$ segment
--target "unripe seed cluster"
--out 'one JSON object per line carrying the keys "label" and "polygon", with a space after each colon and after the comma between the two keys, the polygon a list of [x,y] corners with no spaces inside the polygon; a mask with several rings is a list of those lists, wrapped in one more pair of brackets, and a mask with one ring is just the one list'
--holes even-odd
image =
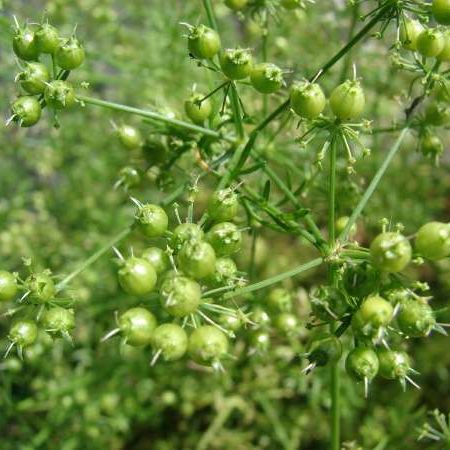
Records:
{"label": "unripe seed cluster", "polygon": [[23,277],[18,273],[12,273],[0,269],[0,302],[8,304],[14,301],[21,303],[20,314],[15,314],[8,333],[9,344],[6,351],[7,356],[15,346],[19,355],[23,359],[24,349],[34,344],[37,340],[41,331],[55,338],[60,337],[72,342],[71,333],[75,326],[75,317],[71,302],[64,301],[60,304],[59,291],[50,270],[39,272],[32,271],[27,277]]}
{"label": "unripe seed cluster", "polygon": [[[80,67],[85,59],[85,49],[74,34],[68,38],[61,37],[58,30],[47,22],[35,25],[26,24],[23,28],[17,24],[12,41],[12,46],[15,54],[19,60],[18,64],[21,70],[16,77],[20,91],[19,97],[11,103],[11,120],[23,127],[30,127],[36,124],[41,117],[43,108],[47,106],[55,111],[73,106],[76,100],[74,88],[66,79],[71,71]],[[51,59],[53,64],[46,65],[47,54]]]}
{"label": "unripe seed cluster", "polygon": [[[151,240],[151,245],[138,255],[125,258],[121,255],[119,259],[118,282],[125,292],[140,299],[143,305],[126,311],[118,317],[118,327],[106,335],[105,339],[120,333],[124,342],[130,345],[142,347],[150,345],[154,350],[153,363],[161,356],[168,361],[179,359],[187,353],[198,363],[210,364],[215,368],[221,368],[221,361],[228,353],[228,339],[234,335],[228,324],[232,322],[239,322],[239,309],[225,306],[223,300],[217,307],[214,298],[205,298],[204,293],[210,290],[228,291],[243,283],[232,256],[239,251],[242,239],[241,232],[235,222],[239,206],[237,194],[229,188],[212,193],[209,201],[207,219],[203,227],[193,222],[180,223],[170,230],[168,215],[162,207],[154,204],[142,204],[136,200],[135,228],[145,240]],[[161,316],[166,317],[165,323],[158,325],[155,314],[150,309],[161,308]]]}

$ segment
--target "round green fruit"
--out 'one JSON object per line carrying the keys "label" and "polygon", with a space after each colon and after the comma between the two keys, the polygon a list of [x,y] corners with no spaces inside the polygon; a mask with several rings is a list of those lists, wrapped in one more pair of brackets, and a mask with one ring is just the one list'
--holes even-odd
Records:
{"label": "round green fruit", "polygon": [[29,296],[31,300],[40,303],[45,303],[51,300],[55,297],[56,293],[56,288],[53,279],[49,273],[43,272],[31,274],[25,281],[25,285],[29,292]]}
{"label": "round green fruit", "polygon": [[249,50],[237,48],[238,49],[226,49],[220,56],[220,64],[223,72],[226,77],[232,80],[239,80],[247,78],[250,74],[252,69],[253,63],[252,57]]}
{"label": "round green fruit", "polygon": [[426,258],[434,261],[442,259],[450,255],[450,224],[439,222],[429,222],[421,227],[417,233],[415,241],[415,245],[417,252]]}
{"label": "round green fruit", "polygon": [[149,247],[142,252],[141,257],[150,263],[153,267],[158,275],[159,275],[167,271],[170,267],[170,261],[167,253],[163,250],[157,247]]}
{"label": "round green fruit", "polygon": [[18,288],[17,283],[16,277],[11,273],[7,271],[0,270],[0,302],[6,302],[12,300],[16,296]]}
{"label": "round green fruit", "polygon": [[157,279],[157,275],[153,266],[146,260],[142,258],[132,257],[124,261],[122,267],[119,269],[118,274],[119,283],[124,291],[132,295],[142,296],[151,292],[155,287]]}
{"label": "round green fruit", "polygon": [[8,336],[11,341],[20,347],[24,347],[28,346],[32,344],[36,341],[38,334],[38,328],[35,322],[30,320],[17,320],[11,327]]}
{"label": "round green fruit", "polygon": [[392,273],[400,272],[408,265],[411,260],[412,250],[410,243],[404,236],[396,232],[384,232],[377,236],[372,243],[370,247],[370,253],[372,264],[377,268],[385,272]]}
{"label": "round green fruit", "polygon": [[61,332],[66,333],[72,330],[75,326],[75,321],[74,312],[72,309],[68,309],[57,306],[55,306],[47,310],[46,310],[42,317],[42,322],[47,332]]}
{"label": "round green fruit", "polygon": [[200,304],[201,300],[201,289],[199,284],[192,280],[184,276],[176,274],[165,278],[161,286],[160,292],[162,305],[169,314],[175,317],[184,317],[196,311]]}
{"label": "round green fruit", "polygon": [[326,98],[320,86],[316,83],[311,83],[306,81],[304,82],[297,82],[292,86],[290,94],[290,104],[295,113],[304,118],[312,120],[320,115],[326,106]]}
{"label": "round green fruit", "polygon": [[75,37],[71,37],[57,48],[55,55],[57,65],[63,69],[68,71],[73,70],[77,68],[82,65],[85,59],[85,51],[83,47],[80,43]]}
{"label": "round green fruit", "polygon": [[437,29],[428,28],[423,30],[419,35],[417,39],[417,49],[419,53],[426,57],[435,57],[439,55],[442,51],[444,49],[445,41],[443,33]]}
{"label": "round green fruit", "polygon": [[204,233],[200,226],[194,223],[184,223],[177,226],[173,232],[172,241],[172,245],[176,252],[180,251],[184,244],[190,242],[201,241],[204,237]]}
{"label": "round green fruit", "polygon": [[140,131],[136,128],[130,125],[123,124],[118,127],[115,131],[122,146],[129,150],[132,150],[141,147],[143,140]]}
{"label": "round green fruit", "polygon": [[137,307],[128,310],[121,315],[118,320],[119,327],[127,344],[134,347],[139,347],[147,345],[151,343],[154,331],[157,326],[157,322],[153,314],[145,308]]}
{"label": "round green fruit", "polygon": [[410,360],[408,356],[405,352],[401,351],[395,351],[384,349],[378,350],[379,368],[379,373],[383,378],[390,379],[402,379],[406,377],[411,368],[410,364]]}
{"label": "round green fruit", "polygon": [[393,308],[391,303],[378,295],[372,295],[365,299],[357,311],[352,318],[352,328],[356,334],[372,338],[377,336],[381,328],[387,326],[391,321],[393,317]]}
{"label": "round green fruit", "polygon": [[184,244],[180,252],[179,252],[177,260],[182,272],[196,279],[201,279],[213,275],[215,270],[216,260],[215,252],[212,246],[206,242],[200,241],[192,241]]}
{"label": "round green fruit", "polygon": [[200,25],[192,28],[188,37],[188,48],[190,53],[195,57],[199,59],[211,59],[219,52],[221,45],[220,37],[216,31],[204,25]]}
{"label": "round green fruit", "polygon": [[417,50],[417,41],[420,34],[424,29],[421,23],[416,20],[404,19],[400,26],[400,40],[403,47],[408,50],[415,51]]}
{"label": "round green fruit", "polygon": [[74,105],[76,100],[75,92],[71,84],[65,81],[61,80],[54,80],[47,84],[44,93],[44,97],[47,104],[50,107],[57,110],[68,108]]}
{"label": "round green fruit", "polygon": [[208,231],[206,238],[213,248],[218,256],[229,256],[239,251],[241,247],[242,238],[242,234],[239,230],[236,225],[230,222],[223,222],[215,225]]}
{"label": "round green fruit", "polygon": [[144,204],[139,207],[135,216],[136,223],[142,233],[149,238],[161,237],[167,231],[168,225],[168,217],[164,209],[157,205],[153,204]]}
{"label": "round green fruit", "polygon": [[270,63],[261,63],[256,65],[251,69],[250,76],[251,83],[254,88],[259,92],[263,94],[269,94],[277,92],[281,88],[283,84],[283,73],[281,69],[274,64]]}
{"label": "round green fruit", "polygon": [[432,13],[435,19],[439,24],[446,25],[450,25],[450,0],[433,0],[432,5]]}
{"label": "round green fruit", "polygon": [[34,95],[38,94],[42,94],[45,90],[46,84],[50,79],[50,75],[47,68],[44,64],[36,62],[30,62],[25,64],[24,70],[19,74],[17,79],[20,83],[20,86],[28,93]]}
{"label": "round green fruit", "polygon": [[34,33],[34,38],[36,46],[39,52],[49,54],[54,54],[60,43],[59,33],[57,29],[48,23],[42,23]]}
{"label": "round green fruit", "polygon": [[357,347],[348,354],[346,361],[346,369],[349,374],[358,381],[362,381],[366,379],[370,381],[377,375],[379,368],[379,362],[377,354],[372,348],[366,347]]}
{"label": "round green fruit", "polygon": [[36,124],[39,120],[41,116],[42,110],[40,103],[36,97],[27,96],[23,96],[18,98],[12,103],[11,107],[11,111],[13,115],[13,120],[18,123],[22,127],[30,127]]}
{"label": "round green fruit", "polygon": [[210,198],[208,204],[208,215],[213,221],[218,222],[231,221],[237,214],[239,205],[238,198],[237,194],[231,189],[222,189],[213,193]]}
{"label": "round green fruit", "polygon": [[234,11],[238,11],[243,9],[248,3],[248,0],[225,0],[225,5],[229,8]]}
{"label": "round green fruit", "polygon": [[365,97],[364,92],[358,80],[347,80],[332,91],[330,98],[330,107],[337,118],[344,121],[354,119],[360,116],[364,109],[365,105]]}
{"label": "round green fruit", "polygon": [[17,29],[13,37],[13,50],[17,57],[21,59],[26,61],[30,61],[37,60],[39,56],[39,51],[36,42],[34,32],[27,26],[23,29]]}
{"label": "round green fruit", "polygon": [[187,350],[188,344],[188,336],[182,327],[173,323],[167,323],[159,326],[154,330],[152,340],[152,345],[155,351],[160,351],[164,360],[169,361],[177,360],[184,356]]}
{"label": "round green fruit", "polygon": [[213,110],[211,102],[208,98],[204,99],[205,95],[198,93],[194,93],[189,99],[185,101],[184,106],[186,114],[192,122],[196,124],[201,125],[211,116]]}
{"label": "round green fruit", "polygon": [[189,353],[194,360],[200,363],[212,363],[221,359],[228,353],[228,340],[226,335],[216,327],[205,325],[206,326],[201,326],[195,329],[189,338]]}
{"label": "round green fruit", "polygon": [[400,311],[397,318],[400,330],[406,335],[410,337],[423,337],[428,336],[436,325],[436,319],[432,308],[425,301],[415,300],[407,300],[401,304]]}

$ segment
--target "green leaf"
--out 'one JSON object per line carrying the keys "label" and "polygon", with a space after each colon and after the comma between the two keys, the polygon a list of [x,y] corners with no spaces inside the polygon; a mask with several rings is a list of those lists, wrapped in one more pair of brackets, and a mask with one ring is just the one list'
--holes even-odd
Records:
{"label": "green leaf", "polygon": [[266,202],[269,200],[270,193],[271,187],[271,185],[270,180],[267,180],[264,186],[264,187],[263,191],[262,196]]}

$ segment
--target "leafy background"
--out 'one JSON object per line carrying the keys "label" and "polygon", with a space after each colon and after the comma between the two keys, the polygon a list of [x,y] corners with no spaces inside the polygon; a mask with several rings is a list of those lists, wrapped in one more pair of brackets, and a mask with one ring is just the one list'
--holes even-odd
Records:
{"label": "leafy background", "polygon": [[[223,377],[196,370],[186,361],[149,367],[149,351],[120,351],[116,340],[100,345],[99,338],[111,327],[114,311],[136,303],[118,290],[111,254],[84,272],[72,283],[70,295],[78,301],[75,346],[43,336],[28,353],[24,363],[13,357],[0,362],[1,448],[7,450],[56,449],[243,449],[327,449],[329,405],[327,370],[318,370],[308,377],[302,375],[298,356],[303,343],[276,342],[266,357],[249,357],[243,352],[239,337],[234,346],[238,360],[230,363]],[[134,211],[125,191],[113,189],[120,169],[131,159],[113,137],[110,121],[133,123],[145,133],[146,125],[135,119],[91,107],[79,107],[60,116],[61,128],[52,128],[52,118],[48,115],[35,127],[26,131],[13,126],[0,128],[0,267],[18,271],[24,258],[31,258],[36,268],[50,267],[57,274],[67,274],[112,236],[128,225]],[[10,45],[12,14],[23,20],[38,21],[46,10],[52,22],[69,36],[74,26],[87,49],[87,63],[73,76],[74,83],[89,82],[92,95],[126,104],[172,112],[183,118],[183,103],[194,83],[206,92],[215,79],[188,58],[182,22],[197,23],[205,19],[200,1],[137,0],[126,2],[103,0],[7,1],[0,2],[0,104],[4,119],[8,118],[8,105],[17,93],[13,80],[18,68]],[[343,377],[343,433],[349,448],[408,450],[433,447],[416,441],[427,412],[436,408],[448,412],[450,356],[447,337],[434,336],[426,340],[414,340],[410,346],[422,389],[402,393],[397,383],[376,381],[368,400],[363,399],[361,386]],[[429,219],[448,220],[449,166],[445,156],[438,169],[416,152],[417,138],[411,134],[371,202],[360,225],[359,238],[366,243],[378,229],[378,220],[385,216],[393,222],[402,222],[409,234]],[[301,12],[281,15],[269,34],[269,58],[289,72],[288,79],[309,76],[347,41],[353,18],[352,9],[341,2],[318,2]],[[323,80],[326,93],[350,72],[354,61],[369,99],[365,115],[379,128],[401,119],[410,78],[392,69],[387,55],[394,36],[388,33],[383,40],[370,39],[353,51],[349,60],[339,65]],[[312,250],[289,237],[261,231],[255,280],[293,267],[310,256]],[[387,133],[366,138],[373,155],[357,164],[357,175],[339,177],[338,213],[348,214],[396,135]],[[296,162],[292,178],[310,175],[317,150],[314,146],[303,149],[293,140],[299,134],[293,125],[273,143],[260,148],[281,174],[285,174],[284,159]],[[221,1],[214,1],[226,46],[250,46],[258,56],[261,41],[257,24],[231,14]],[[450,265],[446,262],[432,267],[422,267],[415,275],[432,284],[437,306],[448,305]],[[303,199],[323,227],[326,222],[324,187],[327,175],[323,172],[311,183]],[[297,294],[299,314],[306,319],[304,291],[322,280],[322,272],[306,275],[286,284]],[[256,117],[261,116],[262,102],[250,89],[242,90],[244,105]],[[149,180],[133,195],[156,202],[163,194]],[[10,318],[0,317],[0,336],[6,336]],[[248,251],[241,252],[241,267],[248,263]],[[281,101],[275,96],[269,103],[273,107]],[[201,214],[202,194],[195,209]],[[203,185],[203,198],[212,186]],[[263,300],[264,291],[255,300]]]}

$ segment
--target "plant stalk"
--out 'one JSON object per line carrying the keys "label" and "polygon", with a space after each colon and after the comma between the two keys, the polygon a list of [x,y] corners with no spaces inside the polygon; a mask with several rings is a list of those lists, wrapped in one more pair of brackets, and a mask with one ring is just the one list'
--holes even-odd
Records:
{"label": "plant stalk", "polygon": [[[128,226],[111,239],[103,246],[82,263],[79,267],[72,272],[56,285],[57,292],[61,291],[66,285],[81,273],[88,267],[94,263],[112,248],[130,234],[132,230],[132,226]],[[186,189],[186,185],[183,183],[161,202],[162,206],[171,204],[177,198],[184,193]]]}
{"label": "plant stalk", "polygon": [[302,264],[290,270],[256,283],[245,286],[232,291],[225,294],[223,297],[225,300],[236,296],[241,295],[258,290],[263,289],[272,285],[293,277],[299,274],[320,266],[323,262],[323,258],[316,258],[304,264]]}
{"label": "plant stalk", "polygon": [[231,105],[233,113],[233,116],[237,134],[240,141],[244,138],[244,129],[242,119],[242,112],[239,100],[238,92],[237,91],[236,85],[233,81],[230,86],[230,91]]}
{"label": "plant stalk", "polygon": [[98,99],[86,96],[78,95],[77,99],[84,103],[102,107],[117,111],[124,112],[151,119],[188,130],[196,132],[218,139],[222,139],[229,142],[234,142],[234,139],[231,139],[214,130],[203,127],[176,119],[170,118],[158,113],[137,108],[112,102]]}
{"label": "plant stalk", "polygon": [[[310,80],[317,81],[354,47],[358,42],[366,36],[369,32],[379,21],[385,15],[386,8],[380,8],[380,11],[338,52],[323,65]],[[255,128],[253,131],[257,133],[263,129],[288,107],[289,107],[290,103],[289,99],[283,103],[259,124]]]}
{"label": "plant stalk", "polygon": [[356,221],[357,220],[373,194],[391,162],[399,150],[402,142],[408,131],[408,127],[405,127],[402,131],[380,167],[374,176],[372,180],[358,204],[353,211],[344,229],[337,239],[340,241],[345,241],[351,228]]}
{"label": "plant stalk", "polygon": [[203,0],[203,4],[207,15],[209,26],[213,29],[217,31],[218,31],[217,21],[216,21],[213,7],[211,1],[212,0]]}
{"label": "plant stalk", "polygon": [[[333,363],[330,368],[331,413],[331,431],[330,450],[340,450],[340,378],[338,361]],[[337,143],[336,136],[332,135],[329,150],[329,170],[328,227],[328,238],[329,248],[333,249],[335,246],[336,198],[336,171]],[[329,282],[333,287],[337,287],[337,274],[335,265],[332,262],[329,266]],[[334,323],[330,327],[330,332],[334,334],[335,328]]]}
{"label": "plant stalk", "polygon": [[61,291],[68,283],[82,272],[89,266],[99,259],[101,256],[107,252],[115,245],[127,236],[131,231],[131,227],[127,227],[111,239],[103,246],[99,250],[93,254],[87,259],[75,270],[67,276],[61,281],[56,285],[56,290]]}

